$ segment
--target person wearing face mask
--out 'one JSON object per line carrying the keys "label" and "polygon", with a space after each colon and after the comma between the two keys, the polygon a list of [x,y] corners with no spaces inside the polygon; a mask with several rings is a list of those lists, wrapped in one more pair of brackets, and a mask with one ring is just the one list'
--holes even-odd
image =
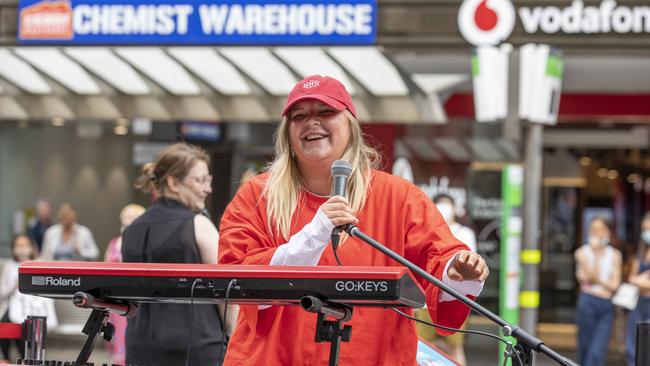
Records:
{"label": "person wearing face mask", "polygon": [[[129,225],[145,211],[144,207],[138,204],[128,204],[121,210],[119,215],[120,225],[120,234],[110,241],[106,249],[104,257],[104,261],[109,262],[122,262],[122,234]],[[106,348],[111,358],[111,363],[118,364],[124,364],[126,351],[125,346],[125,333],[128,319],[115,313],[111,312],[109,315],[109,321],[114,327],[114,334],[112,340],[106,343]]]}
{"label": "person wearing face mask", "polygon": [[476,237],[472,229],[457,222],[456,219],[456,215],[455,202],[452,197],[446,194],[438,194],[432,199],[444,219],[449,226],[453,235],[458,239],[469,247],[473,252],[477,252],[476,241]]}
{"label": "person wearing face mask", "polygon": [[[379,154],[365,143],[352,99],[342,83],[330,76],[310,75],[296,84],[287,98],[275,138],[275,158],[266,171],[244,183],[226,209],[221,222],[220,263],[228,264],[297,266],[338,265],[330,241],[333,229],[338,226],[353,223],[362,231],[469,297],[478,296],[489,272],[483,259],[454,237],[433,203],[420,188],[403,179],[378,170]],[[314,342],[316,315],[296,306],[270,306],[242,305],[238,323],[223,364],[230,366],[245,365],[284,366],[289,365],[328,365],[329,345]],[[353,330],[351,340],[340,344],[340,365],[416,365],[417,339],[415,323],[387,308],[356,308],[349,323]],[[470,312],[466,306],[427,282],[419,281],[425,293],[429,313],[436,323],[459,328]],[[343,266],[388,266],[397,263],[356,238],[342,234],[337,252]],[[331,166],[338,158],[349,162],[352,168],[345,197],[332,194]]]}
{"label": "person wearing face mask", "polygon": [[[35,242],[29,237],[25,235],[19,235],[14,237],[11,243],[12,260],[5,264],[0,279],[0,314],[2,314],[1,322],[5,322],[22,323],[28,315],[37,316],[46,316],[48,330],[54,329],[57,325],[57,319],[54,310],[54,304],[52,299],[41,297],[26,295],[19,292],[18,287],[18,268],[21,263],[30,260],[34,260],[38,254],[38,248]],[[9,360],[10,340],[1,340],[0,344],[4,358]],[[16,346],[19,351],[21,358],[24,357],[24,348],[21,341],[16,341]]]}
{"label": "person wearing face mask", "polygon": [[639,298],[635,310],[629,313],[628,318],[626,341],[626,353],[629,366],[635,366],[636,334],[636,323],[643,321],[650,321],[650,211],[645,213],[641,222],[641,234],[638,246],[637,254],[633,261],[628,278],[628,282],[639,288]]}
{"label": "person wearing face mask", "polygon": [[621,253],[610,245],[611,229],[609,224],[604,218],[598,217],[591,220],[588,231],[588,241],[575,252],[576,268],[576,276],[580,286],[580,293],[577,304],[578,346],[578,364],[599,366],[605,364],[614,314],[614,306],[611,300],[621,281],[621,272],[622,258]]}
{"label": "person wearing face mask", "polygon": [[[122,238],[122,262],[183,263],[196,263],[217,264],[219,233],[210,219],[201,213],[205,211],[205,200],[212,191],[211,185],[212,179],[208,168],[209,158],[206,152],[198,147],[183,143],[176,143],[162,150],[154,163],[143,166],[143,173],[136,183],[136,187],[144,190],[155,189],[157,201],[125,229]],[[189,365],[218,365],[224,338],[221,330],[222,306],[195,303],[191,312],[188,304],[154,304],[142,303],[136,317],[128,319],[126,333],[126,364],[172,366],[185,365],[188,342],[192,333]],[[229,307],[228,321],[236,320],[236,307]]]}

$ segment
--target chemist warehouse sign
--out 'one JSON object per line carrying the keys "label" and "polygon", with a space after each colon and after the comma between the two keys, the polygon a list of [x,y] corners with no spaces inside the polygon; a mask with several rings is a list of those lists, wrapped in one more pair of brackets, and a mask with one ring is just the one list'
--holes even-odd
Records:
{"label": "chemist warehouse sign", "polygon": [[19,5],[19,21],[18,42],[23,43],[90,44],[328,44],[373,44],[376,37],[376,0],[343,1],[339,0],[284,1],[260,0],[247,1],[217,0],[164,0],[160,1],[110,0],[101,1],[87,0],[20,0]]}

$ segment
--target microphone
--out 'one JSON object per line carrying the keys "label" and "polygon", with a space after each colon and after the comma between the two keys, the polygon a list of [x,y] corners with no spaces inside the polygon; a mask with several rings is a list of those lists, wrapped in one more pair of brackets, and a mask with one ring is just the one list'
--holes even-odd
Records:
{"label": "microphone", "polygon": [[[347,161],[338,159],[331,165],[332,187],[332,195],[338,195],[344,197],[346,196],[347,186],[347,182],[352,172],[352,167]],[[336,227],[332,232],[331,240],[333,249],[336,250],[338,247],[340,237],[339,234],[343,229],[340,227]]]}

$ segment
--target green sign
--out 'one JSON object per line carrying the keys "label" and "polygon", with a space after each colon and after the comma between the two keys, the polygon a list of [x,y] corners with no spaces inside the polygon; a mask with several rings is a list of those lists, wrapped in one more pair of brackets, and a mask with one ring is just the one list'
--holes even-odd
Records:
{"label": "green sign", "polygon": [[[504,165],[502,173],[502,194],[503,200],[500,245],[499,311],[501,317],[510,323],[515,325],[519,323],[519,300],[520,278],[520,256],[523,224],[522,217],[522,208],[524,171],[522,165]],[[500,342],[499,355],[499,365],[503,364],[503,353],[506,347]],[[508,339],[515,344],[514,339]]]}

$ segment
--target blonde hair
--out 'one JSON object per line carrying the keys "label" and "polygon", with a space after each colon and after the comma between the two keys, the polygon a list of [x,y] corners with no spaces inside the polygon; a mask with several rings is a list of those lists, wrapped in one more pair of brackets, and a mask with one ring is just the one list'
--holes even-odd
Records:
{"label": "blonde hair", "polygon": [[184,179],[198,161],[203,161],[209,165],[209,156],[206,151],[197,146],[184,143],[177,143],[168,146],[159,153],[155,163],[148,163],[143,166],[141,176],[135,181],[135,187],[146,193],[155,192],[159,198],[166,195],[167,189],[167,184],[166,182],[168,177],[175,177],[180,180]]}
{"label": "blonde hair", "polygon": [[[296,163],[292,156],[287,116],[281,122],[275,134],[275,157],[266,170],[269,174],[262,194],[267,200],[267,213],[269,229],[274,230],[281,234],[283,238],[288,239],[291,225],[291,219],[297,207],[302,184],[302,179]],[[360,124],[356,118],[346,109],[344,113],[348,120],[351,133],[349,142],[341,159],[349,162],[352,167],[352,173],[348,181],[346,196],[354,212],[357,213],[363,206],[370,183],[372,169],[378,168],[380,164],[380,155],[372,148],[365,143]]]}
{"label": "blonde hair", "polygon": [[124,206],[120,212],[119,216],[120,220],[124,220],[123,219],[128,213],[132,213],[137,217],[143,214],[146,210],[142,205],[132,203],[125,206]]}

